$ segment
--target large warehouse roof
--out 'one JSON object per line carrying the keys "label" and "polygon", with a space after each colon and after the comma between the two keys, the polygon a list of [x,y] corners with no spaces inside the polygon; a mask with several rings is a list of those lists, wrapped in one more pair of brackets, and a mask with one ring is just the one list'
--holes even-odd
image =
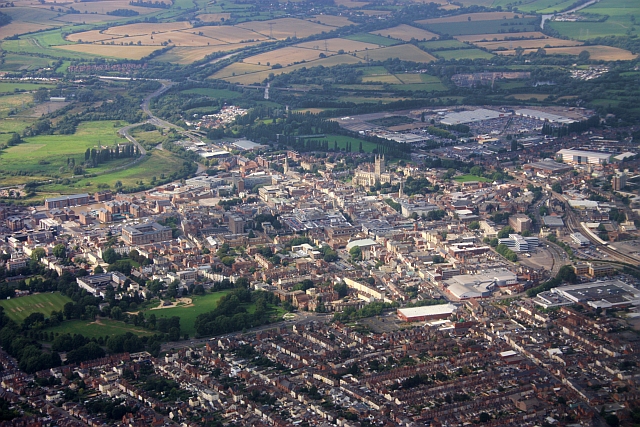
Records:
{"label": "large warehouse roof", "polygon": [[454,125],[474,122],[493,119],[497,118],[505,114],[498,111],[490,110],[481,108],[476,110],[470,111],[466,111],[450,113],[446,114],[444,118],[441,121],[442,124],[449,125]]}
{"label": "large warehouse roof", "polygon": [[434,316],[438,315],[451,314],[455,312],[457,308],[455,305],[449,303],[447,304],[443,304],[428,306],[408,308],[404,308],[398,309],[398,312],[407,318],[411,318],[427,316]]}

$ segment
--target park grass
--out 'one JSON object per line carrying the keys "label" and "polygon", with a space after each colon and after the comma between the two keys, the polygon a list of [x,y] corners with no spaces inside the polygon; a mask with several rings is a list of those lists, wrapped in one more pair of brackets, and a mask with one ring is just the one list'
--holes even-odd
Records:
{"label": "park grass", "polygon": [[95,321],[83,320],[74,320],[66,321],[57,326],[45,329],[48,332],[58,334],[80,334],[88,338],[108,337],[125,334],[129,332],[139,336],[152,335],[156,332],[122,322],[106,318],[99,318]]}
{"label": "park grass", "polygon": [[402,43],[401,41],[394,39],[376,35],[367,33],[358,33],[345,37],[346,39],[385,46],[391,46]]}
{"label": "park grass", "polygon": [[440,58],[447,60],[482,59],[491,59],[494,55],[488,52],[478,49],[457,49],[455,50],[446,50],[434,52],[434,55]]}
{"label": "park grass", "polygon": [[153,313],[158,318],[162,317],[167,318],[175,316],[180,317],[180,324],[182,333],[187,333],[191,336],[195,336],[195,320],[198,315],[210,312],[216,308],[221,298],[231,292],[231,290],[224,290],[213,293],[211,293],[200,296],[190,296],[193,306],[185,307],[180,306],[155,310],[149,309],[143,310],[146,317]]}
{"label": "park grass", "polygon": [[[116,133],[117,128],[126,125],[121,122],[107,121],[85,122],[80,124],[74,135],[41,135],[24,139],[24,143],[16,146],[7,148],[4,152],[0,153],[0,168],[4,172],[26,172],[34,176],[52,176],[60,174],[59,169],[67,167],[67,159],[74,158],[76,166],[83,163],[86,149],[104,145],[110,146],[120,141]],[[71,175],[70,171],[64,174]]]}
{"label": "park grass", "polygon": [[355,153],[359,152],[359,146],[362,142],[362,147],[364,152],[370,153],[377,148],[377,144],[351,137],[340,135],[327,134],[323,140],[326,139],[329,143],[329,148],[333,149],[334,145],[334,141],[337,142],[338,148],[342,150],[347,148],[347,143],[351,143],[351,152]]}
{"label": "park grass", "polygon": [[477,181],[480,182],[491,182],[491,180],[487,178],[480,176],[470,174],[466,174],[464,175],[458,176],[453,178],[454,181],[462,183],[469,182]]}
{"label": "park grass", "polygon": [[65,304],[73,301],[68,297],[63,295],[58,292],[53,293],[46,293],[36,294],[4,300],[0,300],[0,305],[4,310],[4,314],[14,321],[19,324],[32,313],[38,312],[43,313],[45,317],[49,317],[51,311],[62,311]]}
{"label": "park grass", "polygon": [[98,185],[105,184],[113,188],[118,180],[125,186],[135,186],[137,182],[142,180],[145,184],[149,184],[154,175],[157,179],[161,179],[161,174],[168,176],[177,171],[183,166],[184,160],[167,151],[154,150],[149,154],[139,163],[132,167],[93,177],[83,178],[72,184],[52,184],[40,187],[38,191],[46,191],[59,194],[72,194],[80,192],[91,192],[99,190]]}
{"label": "park grass", "polygon": [[181,93],[188,94],[194,94],[207,96],[212,98],[233,99],[238,98],[242,96],[241,92],[234,91],[226,89],[200,88],[194,88],[181,91]]}

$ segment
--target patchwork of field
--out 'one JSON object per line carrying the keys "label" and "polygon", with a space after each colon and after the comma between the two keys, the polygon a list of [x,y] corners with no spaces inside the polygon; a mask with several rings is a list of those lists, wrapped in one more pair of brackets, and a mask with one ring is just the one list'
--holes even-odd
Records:
{"label": "patchwork of field", "polygon": [[359,33],[347,36],[346,35],[345,39],[364,42],[367,43],[376,44],[382,46],[390,46],[400,44],[401,42],[397,40],[368,33]]}
{"label": "patchwork of field", "polygon": [[43,30],[54,27],[50,25],[29,23],[27,22],[21,22],[11,22],[10,24],[0,27],[0,39],[3,39],[17,35],[24,34],[28,32]]}
{"label": "patchwork of field", "polygon": [[481,42],[473,43],[477,46],[488,50],[505,49],[512,49],[520,47],[525,49],[558,47],[575,46],[583,45],[578,41],[553,38],[546,38],[544,39],[533,39],[519,40],[499,41]]}
{"label": "patchwork of field", "polygon": [[257,73],[262,71],[266,71],[270,70],[270,67],[263,65],[249,64],[242,62],[236,62],[226,67],[212,75],[211,78],[218,79],[224,79],[229,77],[240,76],[246,74]]}
{"label": "patchwork of field", "polygon": [[138,23],[111,27],[103,31],[104,34],[124,36],[141,36],[149,34],[163,33],[191,28],[190,24],[186,22],[173,22],[169,23]]}
{"label": "patchwork of field", "polygon": [[331,31],[335,28],[328,26],[294,18],[282,18],[265,21],[255,21],[238,24],[237,27],[247,29],[275,39],[285,39],[289,37],[295,37],[302,38],[321,33]]}
{"label": "patchwork of field", "polygon": [[539,18],[534,18],[504,19],[494,20],[490,20],[459,22],[440,22],[424,24],[429,30],[439,34],[447,34],[452,36],[484,34],[507,33],[514,35],[518,33],[537,31]]}
{"label": "patchwork of field", "polygon": [[602,0],[581,10],[577,14],[590,15],[598,17],[607,17],[603,22],[591,22],[587,21],[569,22],[563,22],[553,21],[548,23],[549,27],[559,32],[561,35],[580,40],[586,40],[610,35],[617,36],[638,35],[636,19],[640,14],[640,3],[636,1],[612,0]]}
{"label": "patchwork of field", "polygon": [[492,41],[507,40],[532,39],[547,38],[550,37],[541,32],[537,31],[530,32],[508,33],[483,34],[461,35],[456,36],[455,39],[464,42]]}
{"label": "patchwork of field", "polygon": [[314,22],[333,27],[341,27],[348,26],[354,24],[348,18],[343,16],[323,15],[318,15],[311,18],[307,20]]}
{"label": "patchwork of field", "polygon": [[[638,56],[626,50],[607,46],[596,45],[594,46],[583,46],[567,47],[545,48],[546,55],[572,55],[577,56],[583,51],[587,50],[590,54],[590,59],[595,60],[613,61],[620,60],[625,61],[637,59]],[[504,51],[496,51],[495,53],[503,55],[516,55],[516,50],[506,50]],[[537,49],[525,49],[523,53],[524,55],[532,53],[537,51]]]}
{"label": "patchwork of field", "polygon": [[478,49],[457,49],[455,50],[443,50],[435,52],[434,51],[434,55],[438,57],[446,60],[479,59],[491,59],[494,55],[488,52]]}
{"label": "patchwork of field", "polygon": [[521,17],[523,15],[510,12],[481,12],[477,13],[463,14],[438,18],[434,18],[417,21],[416,22],[420,24],[450,23],[455,22],[462,22],[481,21],[505,19],[514,19],[515,16]]}
{"label": "patchwork of field", "polygon": [[221,22],[222,20],[226,20],[230,19],[231,15],[230,13],[205,13],[203,14],[197,15],[197,19],[199,19],[204,22]]}
{"label": "patchwork of field", "polygon": [[304,61],[311,61],[320,57],[319,55],[327,56],[333,54],[333,52],[295,47],[287,47],[268,52],[267,52],[244,59],[244,63],[261,65],[262,64],[270,65],[279,64],[283,66],[287,66]]}
{"label": "patchwork of field", "polygon": [[359,59],[351,55],[343,54],[345,55],[336,55],[329,57],[277,69],[269,69],[262,71],[227,77],[219,77],[219,73],[226,73],[227,67],[210,77],[213,78],[221,78],[231,83],[246,84],[259,83],[268,78],[271,73],[278,75],[294,71],[304,67],[311,68],[309,67],[320,66],[331,67],[336,65],[347,64],[353,64],[363,62]]}
{"label": "patchwork of field", "polygon": [[78,53],[117,58],[124,59],[138,60],[147,56],[159,48],[160,47],[148,46],[133,46],[113,45],[78,44],[74,45],[69,45],[55,46],[55,48]]}
{"label": "patchwork of field", "polygon": [[200,27],[192,31],[197,31],[197,33],[207,37],[227,43],[237,43],[249,41],[254,41],[267,40],[268,36],[259,33],[251,30],[235,26],[217,26],[215,27]]}
{"label": "patchwork of field", "polygon": [[405,41],[411,41],[412,39],[421,40],[426,40],[439,39],[438,35],[422,29],[410,26],[405,24],[400,25],[395,27],[382,30],[372,31],[371,34],[373,34],[385,37],[389,37]]}
{"label": "patchwork of field", "polygon": [[380,48],[380,45],[371,43],[367,43],[343,38],[333,38],[329,39],[301,43],[293,46],[301,48],[312,49],[328,52],[338,52],[342,50],[347,53]]}
{"label": "patchwork of field", "polygon": [[163,54],[154,58],[154,61],[177,63],[183,65],[189,64],[203,59],[208,55],[219,52],[231,52],[246,47],[252,46],[260,42],[254,42],[252,43],[225,44],[206,47],[175,47]]}
{"label": "patchwork of field", "polygon": [[374,50],[370,50],[365,52],[358,52],[356,55],[360,58],[377,61],[382,61],[393,58],[397,58],[406,61],[421,62],[428,63],[436,60],[436,58],[413,45],[405,44],[407,45],[401,45],[382,48]]}
{"label": "patchwork of field", "polygon": [[366,76],[362,78],[362,82],[365,83],[372,83],[370,82],[378,83],[401,84],[402,84],[402,81],[398,79],[395,75],[389,74],[388,75],[370,76]]}
{"label": "patchwork of field", "polygon": [[473,48],[469,45],[454,39],[450,39],[448,40],[440,40],[424,42],[419,43],[419,45],[428,51],[434,51],[452,49],[464,49]]}

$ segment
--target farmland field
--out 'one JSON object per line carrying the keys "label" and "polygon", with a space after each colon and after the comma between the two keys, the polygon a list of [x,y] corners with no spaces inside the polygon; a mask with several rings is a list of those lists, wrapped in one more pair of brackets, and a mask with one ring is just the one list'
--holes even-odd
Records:
{"label": "farmland field", "polygon": [[219,79],[251,73],[270,70],[270,68],[265,65],[258,65],[236,62],[224,68],[210,77],[215,79]]}
{"label": "farmland field", "polygon": [[29,93],[21,93],[19,94],[11,95],[7,95],[0,97],[0,118],[6,118],[10,112],[15,111],[20,111],[23,107],[28,108],[33,100],[33,95]]}
{"label": "farmland field", "polygon": [[541,32],[535,31],[529,32],[507,33],[483,34],[461,35],[455,37],[455,39],[464,42],[492,41],[507,40],[534,39],[546,38],[550,37]]}
{"label": "farmland field", "polygon": [[[565,47],[549,48],[545,49],[547,55],[578,55],[583,51],[587,50],[590,54],[590,59],[595,60],[615,61],[616,60],[632,60],[637,58],[637,56],[628,51],[613,47],[597,45],[592,46],[585,46]],[[496,51],[495,53],[503,55],[514,55],[516,54],[515,50],[507,50],[505,51]],[[535,49],[526,49],[523,53],[524,55],[538,51]]]}
{"label": "farmland field", "polygon": [[427,40],[438,39],[438,35],[422,29],[410,26],[402,23],[401,25],[391,28],[373,31],[370,33],[385,37],[389,37],[405,41],[411,41],[412,39],[421,40]]}
{"label": "farmland field", "polygon": [[57,49],[62,49],[66,51],[74,52],[84,54],[103,56],[116,58],[138,60],[146,56],[159,49],[159,46],[130,46],[112,45],[79,44],[75,45],[54,46]]}
{"label": "farmland field", "polygon": [[251,30],[234,26],[219,26],[217,27],[198,27],[196,32],[204,34],[202,35],[225,43],[237,43],[251,41],[267,40],[269,37]]}
{"label": "farmland field", "polygon": [[310,21],[333,27],[341,27],[348,26],[354,24],[348,18],[343,16],[323,15],[318,15],[308,19]]}
{"label": "farmland field", "polygon": [[335,53],[322,50],[307,49],[295,47],[286,47],[276,50],[267,52],[244,59],[244,63],[261,65],[262,64],[279,64],[283,66],[287,66],[304,61],[311,61],[319,58],[319,55],[329,56]]}
{"label": "farmland field", "polygon": [[242,96],[241,92],[225,89],[199,88],[195,88],[193,89],[184,90],[180,93],[191,94],[195,94],[208,96],[213,98],[217,98],[234,99]]}
{"label": "farmland field", "polygon": [[434,55],[440,58],[447,60],[478,59],[489,59],[493,57],[491,53],[478,49],[458,49],[456,50],[445,50],[434,52]]}
{"label": "farmland field", "polygon": [[523,15],[510,12],[505,12],[486,12],[463,14],[445,17],[428,19],[417,21],[416,22],[420,24],[448,23],[457,22],[467,22],[506,19],[513,19],[517,14],[520,18]]}
{"label": "farmland field", "polygon": [[513,97],[514,99],[521,100],[527,100],[534,99],[537,101],[542,101],[548,97],[550,95],[546,94],[512,94],[514,95],[509,95],[509,97]]}
{"label": "farmland field", "polygon": [[121,37],[111,40],[117,45],[123,43],[126,45],[129,44],[149,46],[163,46],[169,44],[177,46],[185,46],[189,47],[217,45],[226,44],[224,42],[184,31],[173,31],[170,32],[151,34],[140,36]]}
{"label": "farmland field", "polygon": [[29,32],[51,28],[53,27],[52,25],[42,24],[38,24],[27,22],[23,22],[15,21],[0,27],[0,39]]}
{"label": "farmland field", "polygon": [[32,313],[40,312],[49,318],[51,311],[62,311],[66,302],[73,302],[70,298],[59,293],[59,292],[47,293],[36,294],[15,298],[8,300],[0,300],[0,306],[4,308],[4,314],[19,324]]}
{"label": "farmland field", "polygon": [[197,18],[204,22],[221,22],[221,20],[228,20],[232,14],[228,13],[205,13],[197,16]]}
{"label": "farmland field", "polygon": [[256,21],[239,24],[237,27],[243,28],[277,39],[285,39],[288,37],[295,37],[302,38],[323,32],[329,32],[335,28],[294,18],[282,18],[268,21]]}
{"label": "farmland field", "polygon": [[[327,67],[329,67],[341,64],[353,64],[362,62],[361,60],[350,55],[335,55],[327,58],[319,59],[274,70],[270,69],[240,76],[226,77],[223,79],[231,83],[246,84],[259,83],[268,78],[270,73],[277,75],[290,72],[304,67],[308,68],[321,65]],[[227,67],[220,71],[224,72],[230,67]],[[221,77],[212,77],[216,79]],[[235,63],[230,66],[236,65]],[[218,74],[217,72],[214,76]]]}
{"label": "farmland field", "polygon": [[316,49],[320,51],[325,51],[325,49],[332,52],[338,52],[340,49],[347,53],[365,50],[376,49],[381,46],[377,44],[368,43],[342,38],[332,38],[330,39],[306,42],[295,45],[293,46],[296,47],[311,49]]}
{"label": "farmland field", "polygon": [[255,43],[233,44],[223,44],[214,46],[200,47],[175,47],[166,52],[161,55],[154,58],[154,61],[177,63],[182,65],[192,63],[203,59],[208,55],[219,52],[231,52],[246,47],[252,46],[260,42],[253,42]]}
{"label": "farmland field", "polygon": [[367,76],[363,77],[362,80],[363,83],[368,83],[372,82],[377,83],[382,83],[399,84],[403,82],[400,80],[394,75],[389,74],[389,75]]}
{"label": "farmland field", "polygon": [[503,33],[515,33],[536,31],[538,18],[526,18],[528,19],[488,20],[484,21],[431,23],[425,26],[430,30],[439,34],[448,34],[452,36],[478,34]]}
{"label": "farmland field", "polygon": [[[635,20],[640,14],[640,5],[637,1],[615,0],[602,0],[581,10],[577,14],[589,14],[609,17],[603,22],[556,22],[554,21],[549,23],[550,28],[556,30],[562,35],[581,40],[591,39],[597,37],[611,35],[623,36],[629,34],[634,35],[632,28],[636,25]],[[637,29],[635,33],[637,36]]]}
{"label": "farmland field", "polygon": [[357,33],[359,34],[350,35],[344,38],[351,40],[359,41],[367,43],[376,44],[382,46],[391,46],[399,44],[401,42],[397,40],[371,34],[367,33]]}
{"label": "farmland field", "polygon": [[167,32],[181,30],[191,28],[190,24],[186,22],[177,22],[173,23],[138,23],[111,27],[104,31],[104,34],[125,36],[126,35],[131,37],[150,34]]}
{"label": "farmland field", "polygon": [[420,46],[429,51],[445,50],[452,49],[467,49],[473,47],[454,39],[448,40],[440,40],[424,42],[419,43],[419,47]]}
{"label": "farmland field", "polygon": [[545,39],[497,41],[485,42],[478,42],[474,43],[476,46],[490,50],[495,50],[500,48],[513,49],[519,47],[526,49],[554,47],[573,46],[578,46],[582,44],[581,42],[554,38],[545,38]]}
{"label": "farmland field", "polygon": [[361,58],[367,57],[371,60],[378,60],[383,61],[392,58],[398,58],[401,60],[417,62],[423,62],[428,63],[436,60],[433,56],[421,50],[413,45],[408,44],[404,45],[394,46],[363,52],[360,52],[356,55]]}
{"label": "farmland field", "polygon": [[33,83],[6,83],[2,82],[0,85],[0,93],[12,93],[16,91],[34,91],[42,87],[49,88],[55,88],[51,85],[44,85]]}
{"label": "farmland field", "polygon": [[421,91],[431,92],[436,91],[443,91],[448,90],[446,86],[440,82],[434,83],[414,83],[395,85],[393,87],[394,89],[414,92]]}

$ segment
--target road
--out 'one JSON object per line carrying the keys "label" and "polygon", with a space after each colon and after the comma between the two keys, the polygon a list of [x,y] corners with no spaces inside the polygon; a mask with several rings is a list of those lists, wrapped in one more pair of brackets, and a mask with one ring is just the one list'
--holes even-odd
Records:
{"label": "road", "polygon": [[[305,325],[315,321],[327,321],[331,318],[330,314],[309,312],[301,312],[296,314],[302,318],[300,318],[293,321],[282,321],[265,325],[250,329],[245,333],[254,333],[267,330],[272,329],[290,324],[303,324]],[[160,350],[164,352],[166,351],[203,345],[212,340],[216,340],[223,337],[227,338],[243,336],[242,331],[213,337],[179,341],[163,343]]]}

